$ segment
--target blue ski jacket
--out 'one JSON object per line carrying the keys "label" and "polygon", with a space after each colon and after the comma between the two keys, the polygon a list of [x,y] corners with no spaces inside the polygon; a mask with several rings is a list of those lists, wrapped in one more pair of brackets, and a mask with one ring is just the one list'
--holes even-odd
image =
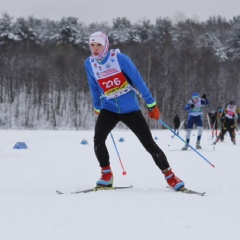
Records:
{"label": "blue ski jacket", "polygon": [[[194,101],[192,99],[185,105],[184,110],[187,111],[188,111],[188,120],[192,117],[201,116],[203,112],[202,107],[207,105],[209,105],[209,101],[206,97],[206,99],[199,98],[198,102],[194,103]],[[194,104],[194,108],[191,108],[191,104]]]}
{"label": "blue ski jacket", "polygon": [[[96,112],[100,112],[101,109],[105,109],[119,114],[123,114],[139,110],[140,109],[139,102],[137,96],[140,92],[141,97],[145,100],[147,107],[151,107],[157,104],[156,102],[138,70],[134,64],[128,56],[118,51],[116,51],[117,60],[121,70],[130,86],[131,87],[129,91],[121,95],[115,97],[109,98],[105,97],[103,88],[100,82],[97,78],[93,71],[94,65],[90,62],[94,60],[89,56],[85,61],[85,67],[93,101],[93,106]],[[109,51],[106,57],[97,64],[103,65],[109,63],[109,58],[111,58],[111,52]]]}

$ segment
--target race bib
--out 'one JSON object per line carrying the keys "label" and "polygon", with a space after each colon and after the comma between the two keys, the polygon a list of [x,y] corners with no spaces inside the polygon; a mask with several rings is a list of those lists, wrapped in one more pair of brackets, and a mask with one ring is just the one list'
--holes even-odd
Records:
{"label": "race bib", "polygon": [[[104,95],[107,97],[113,96],[114,97],[121,95],[124,93],[128,92],[130,87],[130,85],[126,80],[123,74],[121,73],[119,73],[114,75],[103,79],[99,79],[98,82],[100,86],[103,90],[104,91]],[[127,89],[128,91],[126,91]]]}

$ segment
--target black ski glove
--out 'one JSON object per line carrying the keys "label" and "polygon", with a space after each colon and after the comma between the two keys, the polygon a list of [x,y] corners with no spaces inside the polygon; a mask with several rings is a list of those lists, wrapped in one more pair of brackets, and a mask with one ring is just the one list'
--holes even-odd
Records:
{"label": "black ski glove", "polygon": [[202,94],[201,98],[206,99],[207,98],[206,94]]}

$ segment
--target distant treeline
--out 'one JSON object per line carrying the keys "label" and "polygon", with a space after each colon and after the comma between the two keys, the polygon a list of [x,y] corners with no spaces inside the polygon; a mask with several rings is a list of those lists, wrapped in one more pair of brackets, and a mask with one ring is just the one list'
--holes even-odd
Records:
{"label": "distant treeline", "polygon": [[[147,84],[155,97],[161,112],[162,119],[171,126],[174,116],[177,112],[182,119],[186,117],[183,107],[191,97],[192,92],[196,91],[207,94],[211,104],[207,111],[213,110],[233,99],[239,106],[240,78],[240,15],[228,21],[220,16],[210,18],[204,22],[197,22],[191,19],[187,19],[173,23],[169,18],[158,18],[154,24],[145,19],[133,24],[126,18],[114,18],[111,25],[104,23],[94,23],[87,25],[72,17],[64,18],[60,21],[54,21],[46,19],[37,19],[33,17],[14,19],[4,12],[0,21],[0,128],[64,128],[93,128],[95,118],[92,108],[91,97],[84,68],[84,61],[90,54],[88,43],[88,37],[90,33],[100,30],[108,32],[111,48],[118,48],[124,53],[128,54],[139,69]],[[148,120],[151,127],[160,128],[159,124]],[[147,118],[145,103],[140,99],[143,111]]]}

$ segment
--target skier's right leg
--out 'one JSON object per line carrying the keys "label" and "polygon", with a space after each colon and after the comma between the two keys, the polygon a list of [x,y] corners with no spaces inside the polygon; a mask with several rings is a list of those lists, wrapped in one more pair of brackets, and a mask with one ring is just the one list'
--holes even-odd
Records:
{"label": "skier's right leg", "polygon": [[101,168],[101,176],[99,180],[96,182],[97,186],[102,186],[111,187],[113,184],[113,174],[110,165],[109,155],[105,142],[107,138],[108,135],[111,131],[116,125],[118,121],[116,114],[106,110],[101,110],[101,111],[96,122],[95,128],[94,139],[94,148],[95,154],[98,160],[99,164]]}

